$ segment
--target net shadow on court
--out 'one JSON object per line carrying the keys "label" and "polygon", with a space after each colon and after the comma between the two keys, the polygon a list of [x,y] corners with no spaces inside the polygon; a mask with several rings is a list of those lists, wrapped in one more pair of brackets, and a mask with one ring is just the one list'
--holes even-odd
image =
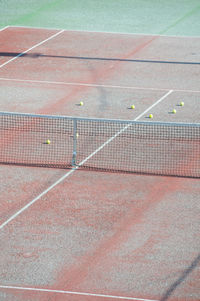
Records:
{"label": "net shadow on court", "polygon": [[166,64],[185,65],[200,65],[200,62],[174,61],[154,60],[147,60],[135,59],[117,58],[95,57],[75,56],[69,56],[53,55],[49,55],[38,53],[28,53],[8,52],[0,52],[0,57],[18,57],[35,58],[39,58],[43,57],[48,58],[55,58],[68,59],[77,60],[106,61],[128,62],[137,63],[147,63],[162,64]]}

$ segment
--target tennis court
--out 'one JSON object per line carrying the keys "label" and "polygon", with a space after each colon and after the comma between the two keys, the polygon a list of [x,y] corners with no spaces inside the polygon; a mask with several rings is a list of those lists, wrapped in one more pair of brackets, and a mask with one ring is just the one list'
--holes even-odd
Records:
{"label": "tennis court", "polygon": [[[133,173],[111,171],[113,165],[126,155],[127,141],[121,148],[109,150],[114,156],[107,171],[95,169],[74,167],[50,168],[3,162],[1,157],[0,217],[1,247],[0,300],[92,300],[138,300],[148,301],[185,300],[196,301],[200,299],[199,206],[200,185],[198,177],[193,177],[149,175],[145,171]],[[120,135],[125,135],[131,122],[165,123],[199,123],[200,101],[199,74],[200,60],[200,37],[124,34],[20,27],[8,26],[0,31],[0,111],[35,115],[72,116],[76,118],[82,118],[110,120],[127,120],[122,128],[113,129],[110,124],[100,130],[109,134],[97,139],[99,131],[85,141],[82,133],[91,130],[91,123],[85,129],[83,123],[78,130],[78,137],[72,132],[67,134],[68,140],[76,137],[82,152],[78,162],[100,162],[99,148],[103,149],[120,140]],[[41,141],[42,154],[45,158],[54,145],[52,161],[61,148],[63,137],[59,138],[59,131],[54,133],[48,146],[45,142],[49,137],[47,127],[47,135],[42,134]],[[189,141],[190,147],[184,149],[185,141],[180,148],[179,165],[184,154],[188,149],[193,151],[192,140],[197,150],[184,168],[188,171],[188,165],[199,167],[199,135]],[[12,157],[20,158],[20,152],[26,148],[27,152],[34,155],[32,145],[37,137],[32,136],[25,145],[20,138],[12,152]],[[12,145],[19,134],[10,128],[9,139],[0,141],[1,152],[6,158],[8,145]],[[145,146],[138,138],[138,143],[134,146],[139,154],[143,152]],[[38,127],[34,119],[28,123],[29,129]],[[165,161],[174,166],[172,154]],[[162,150],[171,147],[166,143]],[[148,117],[153,113],[153,119]]]}

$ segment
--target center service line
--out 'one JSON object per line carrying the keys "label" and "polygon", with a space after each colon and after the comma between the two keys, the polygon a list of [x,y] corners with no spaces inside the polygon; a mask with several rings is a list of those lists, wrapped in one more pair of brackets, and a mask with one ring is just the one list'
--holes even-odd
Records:
{"label": "center service line", "polygon": [[[97,149],[86,158],[77,166],[73,168],[45,190],[35,198],[18,211],[3,223],[0,226],[0,230],[4,228],[7,224],[13,220],[43,196],[46,194],[56,186],[69,176],[87,161],[93,156],[100,151],[103,147],[109,143],[114,139],[129,126],[131,125],[129,123],[125,128],[121,130],[113,136],[110,138]],[[148,108],[142,113],[135,118],[134,121],[136,121],[157,105],[162,101],[169,95],[174,91],[172,90],[170,90],[159,99],[152,105]]]}

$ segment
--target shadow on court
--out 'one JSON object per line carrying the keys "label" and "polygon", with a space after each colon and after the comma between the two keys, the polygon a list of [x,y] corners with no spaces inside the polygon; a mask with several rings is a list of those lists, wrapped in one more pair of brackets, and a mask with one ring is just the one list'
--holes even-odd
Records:
{"label": "shadow on court", "polygon": [[200,65],[200,62],[193,62],[173,61],[153,60],[145,60],[133,59],[113,58],[90,57],[78,56],[65,56],[53,55],[49,55],[37,53],[27,53],[7,52],[0,52],[0,57],[21,57],[34,58],[38,58],[43,57],[68,59],[81,60],[101,61],[110,61],[125,62],[142,63],[171,64],[190,65]]}
{"label": "shadow on court", "polygon": [[173,283],[172,284],[166,291],[161,298],[160,301],[167,301],[176,289],[188,276],[200,263],[200,253],[192,262],[190,266],[182,272],[181,276]]}

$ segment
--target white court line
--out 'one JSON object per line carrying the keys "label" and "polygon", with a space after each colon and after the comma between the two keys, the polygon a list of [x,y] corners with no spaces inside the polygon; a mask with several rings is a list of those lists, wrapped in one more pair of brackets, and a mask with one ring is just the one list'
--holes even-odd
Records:
{"label": "white court line", "polygon": [[[162,88],[144,87],[130,86],[112,85],[96,84],[72,82],[63,82],[53,81],[33,80],[10,78],[4,78],[0,77],[0,82],[1,80],[5,81],[9,81],[26,82],[30,83],[49,84],[62,85],[77,86],[96,87],[108,88],[115,89],[125,89],[140,90],[144,90],[163,91],[168,91],[171,89],[167,88]],[[177,89],[173,89],[174,92],[185,92],[200,93],[200,90],[191,90]]]}
{"label": "white court line", "polygon": [[[104,143],[96,150],[92,153],[78,165],[81,166],[92,157],[113,140],[127,129],[133,123],[129,123],[122,129],[113,136],[110,138]],[[136,121],[144,115],[150,110],[154,107],[169,95],[174,91],[172,90],[171,90],[167,93],[156,102],[147,109],[142,113],[133,120]]]}
{"label": "white court line", "polygon": [[0,68],[1,68],[11,62],[24,54],[37,47],[48,41],[53,38],[57,36],[63,32],[65,31],[63,30],[60,31],[46,39],[35,45],[23,52],[14,57],[1,65],[0,64]]}
{"label": "white court line", "polygon": [[[181,35],[183,36],[176,35],[172,35],[156,34],[150,33],[152,34],[146,33],[139,33],[121,32],[103,31],[94,31],[78,29],[77,30],[71,29],[66,29],[68,28],[64,29],[67,32],[77,32],[90,33],[107,34],[113,34],[118,35],[116,34],[123,35],[133,35],[150,36],[148,37],[155,36],[160,37],[185,38],[200,38],[200,36],[189,36]],[[61,28],[41,27],[27,26],[15,25],[11,25],[8,27],[17,28],[21,28],[34,29],[51,30],[61,30]]]}
{"label": "white court line", "polygon": [[0,29],[0,31],[1,31],[5,30],[11,26],[8,26],[10,25],[6,26]]}
{"label": "white court line", "polygon": [[144,301],[159,301],[157,300],[147,299],[131,297],[126,297],[110,295],[98,294],[91,293],[77,292],[60,290],[48,289],[44,289],[28,287],[24,287],[8,286],[0,285],[0,288],[5,289],[21,290],[34,291],[45,292],[52,293],[69,294],[75,295],[90,296],[107,298],[116,299],[121,300],[119,299],[127,300]]}
{"label": "white court line", "polygon": [[[4,228],[7,224],[13,220],[43,196],[69,176],[76,170],[81,166],[93,156],[100,151],[103,147],[109,143],[125,130],[132,124],[129,124],[113,136],[110,138],[103,144],[91,154],[80,163],[79,166],[77,166],[73,168],[59,179],[53,184],[45,190],[30,202],[27,204],[13,215],[3,223],[0,226],[0,230]],[[169,95],[174,91],[172,90],[170,90],[159,99],[152,105],[134,119],[135,121],[142,117],[144,115],[168,96]]]}
{"label": "white court line", "polygon": [[2,229],[10,222],[18,216],[24,211],[27,209],[38,200],[43,196],[46,194],[57,185],[60,183],[71,174],[79,167],[76,167],[72,169],[67,173],[59,179],[53,184],[50,186],[39,195],[26,205],[18,211],[3,223],[0,226],[0,230]]}

